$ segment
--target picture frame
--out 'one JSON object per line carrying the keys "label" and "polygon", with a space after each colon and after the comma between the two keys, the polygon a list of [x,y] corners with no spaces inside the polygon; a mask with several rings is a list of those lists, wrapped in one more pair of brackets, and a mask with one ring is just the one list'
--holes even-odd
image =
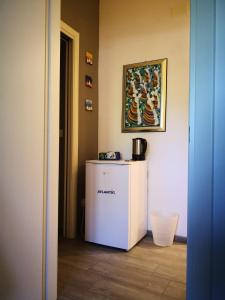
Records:
{"label": "picture frame", "polygon": [[86,99],[85,102],[85,110],[89,112],[92,112],[93,110],[93,101],[90,99]]}
{"label": "picture frame", "polygon": [[85,86],[89,88],[92,88],[93,86],[93,80],[91,76],[87,75],[85,75]]}
{"label": "picture frame", "polygon": [[122,132],[139,132],[141,131],[158,132],[166,131],[166,104],[167,82],[167,66],[168,60],[165,58],[156,60],[126,65],[123,66],[123,81],[122,128]]}
{"label": "picture frame", "polygon": [[86,50],[85,56],[85,60],[87,64],[92,65],[93,65],[93,54],[91,52],[87,51]]}

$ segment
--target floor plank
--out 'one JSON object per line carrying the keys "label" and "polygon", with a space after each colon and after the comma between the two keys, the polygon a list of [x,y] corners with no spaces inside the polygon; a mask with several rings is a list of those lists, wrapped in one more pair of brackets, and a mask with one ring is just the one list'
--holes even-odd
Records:
{"label": "floor plank", "polygon": [[170,247],[159,247],[154,245],[150,237],[146,237],[132,249],[128,252],[122,250],[84,242],[80,240],[59,240],[59,247],[58,272],[58,300],[74,300],[78,299],[97,300],[112,300],[116,299],[121,300],[152,300],[170,300],[185,299],[186,279],[186,244],[176,243]]}

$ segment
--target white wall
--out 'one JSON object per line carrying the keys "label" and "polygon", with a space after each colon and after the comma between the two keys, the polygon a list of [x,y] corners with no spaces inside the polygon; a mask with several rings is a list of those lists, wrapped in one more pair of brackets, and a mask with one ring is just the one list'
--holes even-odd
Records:
{"label": "white wall", "polygon": [[[131,158],[132,148],[132,138],[144,136],[148,141],[147,159],[149,163],[148,194],[149,211],[161,209],[167,211],[175,211],[179,213],[180,217],[177,235],[187,236],[187,178],[188,156],[188,125],[189,53],[189,4],[187,0],[141,0],[137,1],[131,0],[100,0],[100,35],[99,68],[99,151],[117,150],[121,152],[124,158]],[[166,132],[158,133],[121,133],[122,87],[122,66],[126,64],[158,59],[168,57],[167,118],[167,127]],[[149,229],[152,229],[149,222]]]}
{"label": "white wall", "polygon": [[45,114],[45,36],[46,14],[46,0],[35,1],[25,0],[18,1],[9,0],[0,2],[0,33],[1,39],[0,66],[0,274],[0,299],[9,300],[38,300],[42,299],[43,253],[43,213],[44,183],[43,179],[44,169],[44,136],[45,130],[44,126]]}

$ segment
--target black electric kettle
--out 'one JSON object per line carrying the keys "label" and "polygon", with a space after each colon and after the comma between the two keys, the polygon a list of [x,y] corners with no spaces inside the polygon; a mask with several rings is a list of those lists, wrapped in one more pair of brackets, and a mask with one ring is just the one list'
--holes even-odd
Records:
{"label": "black electric kettle", "polygon": [[132,159],[136,161],[139,160],[145,160],[145,154],[147,147],[147,143],[146,139],[140,138],[137,138],[133,139],[132,155]]}

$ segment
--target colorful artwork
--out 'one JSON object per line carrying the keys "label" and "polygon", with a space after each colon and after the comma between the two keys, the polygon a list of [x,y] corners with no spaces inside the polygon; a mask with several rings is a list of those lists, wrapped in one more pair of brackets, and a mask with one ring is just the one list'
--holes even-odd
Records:
{"label": "colorful artwork", "polygon": [[92,53],[87,51],[85,55],[85,60],[87,64],[92,65],[93,65],[93,54]]}
{"label": "colorful artwork", "polygon": [[124,79],[123,119],[122,130],[123,132],[134,131],[165,131],[165,121],[166,99],[166,81],[167,59],[162,59],[160,60],[140,63],[124,66]]}

